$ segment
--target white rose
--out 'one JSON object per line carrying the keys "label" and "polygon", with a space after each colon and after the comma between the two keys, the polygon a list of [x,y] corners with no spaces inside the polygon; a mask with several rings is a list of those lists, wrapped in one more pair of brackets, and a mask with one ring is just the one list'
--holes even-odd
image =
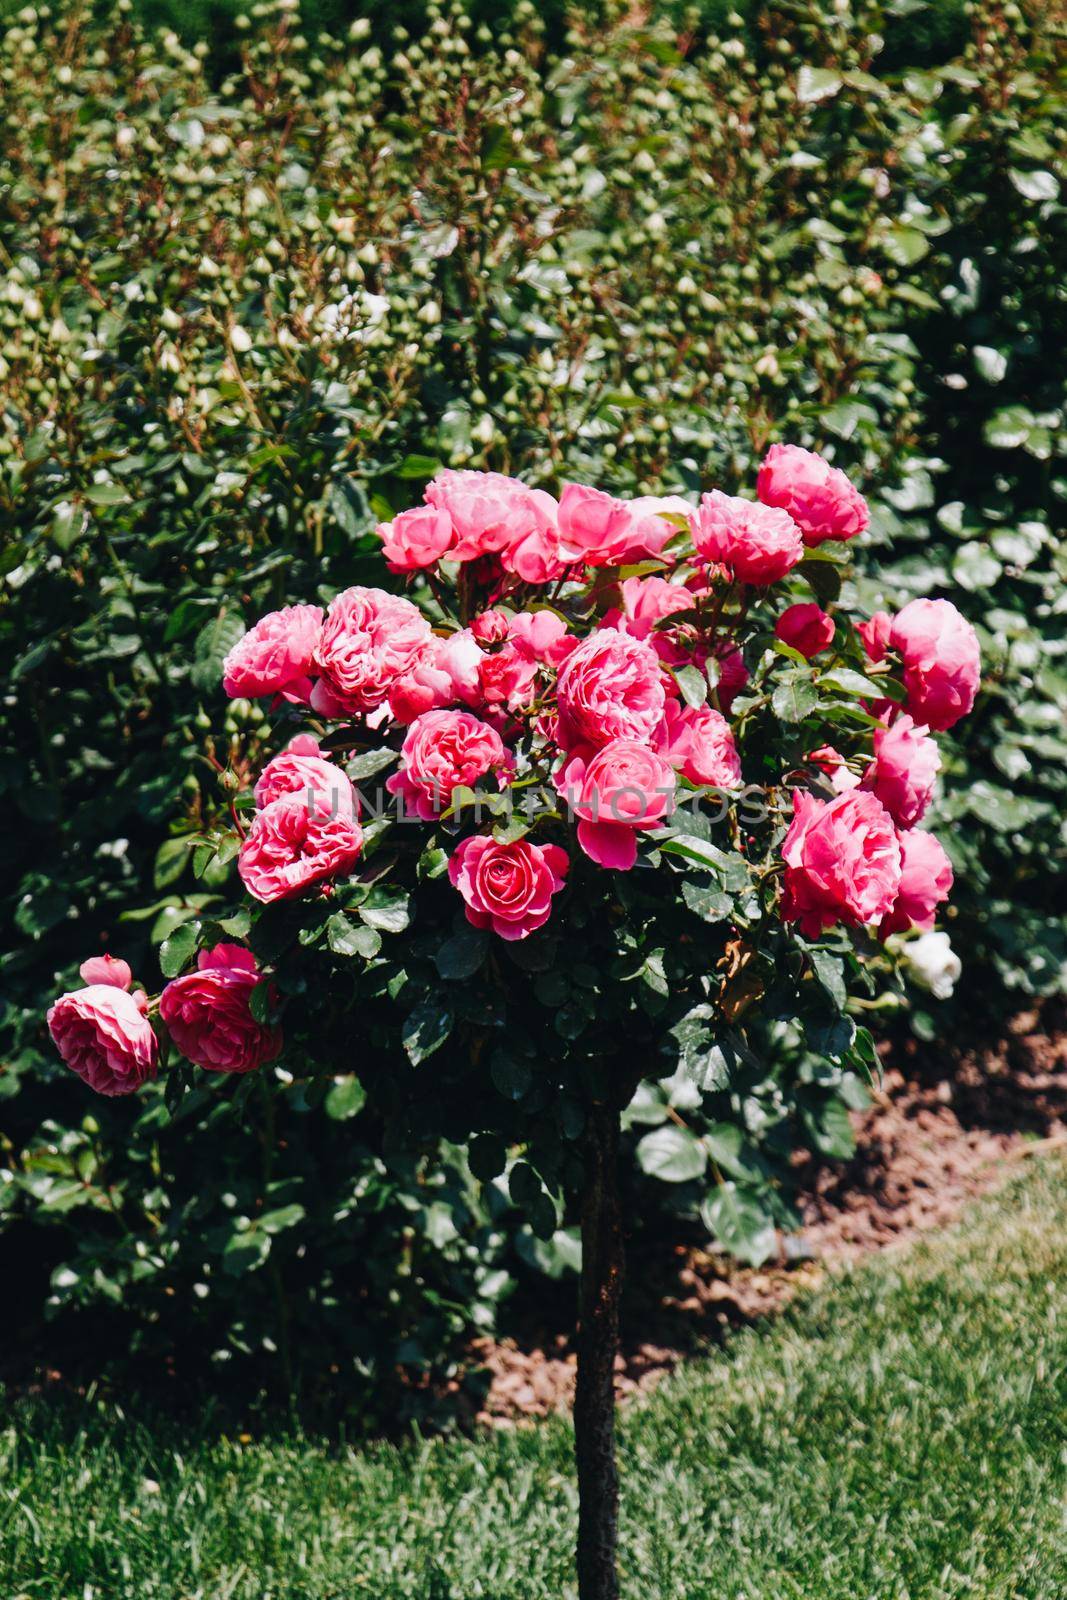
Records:
{"label": "white rose", "polygon": [[935,999],[944,1000],[950,996],[962,972],[961,960],[952,948],[949,936],[942,931],[929,931],[905,945],[903,953],[914,980],[932,993]]}

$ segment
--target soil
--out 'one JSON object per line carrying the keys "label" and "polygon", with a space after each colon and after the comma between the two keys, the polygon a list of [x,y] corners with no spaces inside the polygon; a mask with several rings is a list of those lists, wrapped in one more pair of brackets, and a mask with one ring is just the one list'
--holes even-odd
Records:
{"label": "soil", "polygon": [[[1053,1144],[1067,1144],[1067,1017],[1060,1006],[1019,1014],[995,1044],[958,1053],[909,1041],[885,1048],[882,1081],[868,1110],[853,1115],[858,1147],[850,1162],[829,1164],[807,1156],[798,1162],[802,1231],[783,1243],[779,1261],[748,1270],[694,1243],[659,1246],[630,1261],[630,1277],[644,1286],[639,1326],[649,1327],[649,1295],[656,1339],[627,1344],[625,1332],[616,1371],[616,1392],[620,1403],[649,1388],[687,1356],[734,1327],[773,1314],[801,1289],[813,1287],[837,1266],[900,1245],[928,1229],[951,1223],[970,1199],[1003,1181],[1019,1159]],[[487,1387],[476,1420],[506,1427],[571,1406],[576,1358],[565,1334],[475,1342],[471,1353]]]}

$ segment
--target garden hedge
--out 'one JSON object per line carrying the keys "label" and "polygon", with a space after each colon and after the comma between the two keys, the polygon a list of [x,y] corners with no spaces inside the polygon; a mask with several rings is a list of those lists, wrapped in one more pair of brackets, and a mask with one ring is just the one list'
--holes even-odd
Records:
{"label": "garden hedge", "polygon": [[[776,437],[823,449],[861,484],[875,507],[859,604],[948,593],[980,630],[988,685],[973,716],[950,738],[936,820],[959,867],[952,939],[965,965],[956,1000],[909,1013],[919,1033],[949,1032],[1061,982],[1064,550],[1063,209],[1056,172],[1066,144],[1062,25],[1039,8],[971,6],[962,53],[942,65],[902,62],[894,7],[791,8],[766,25],[689,38],[666,21],[571,18],[565,49],[550,49],[531,5],[490,45],[459,10],[429,11],[428,34],[386,50],[366,36],[304,37],[288,10],[260,5],[232,75],[217,82],[206,49],[141,32],[128,6],[102,27],[77,6],[20,11],[0,41],[3,135],[0,145],[0,514],[4,525],[0,629],[10,682],[0,713],[10,947],[3,956],[1,1252],[29,1286],[26,1316],[49,1310],[114,1349],[183,1346],[221,1361],[282,1350],[293,1381],[341,1362],[375,1378],[442,1371],[470,1326],[488,1327],[518,1271],[565,1271],[574,1254],[568,1221],[547,1245],[518,1224],[502,1192],[485,1212],[457,1147],[429,1168],[398,1160],[360,1107],[359,1052],[315,1119],[284,1077],[264,1094],[89,1108],[48,1047],[41,1010],[87,955],[109,948],[150,974],[158,941],[211,903],[234,866],[220,858],[195,880],[186,841],[220,811],[219,767],[250,772],[262,755],[263,713],[241,701],[223,711],[218,664],[243,627],[269,606],[384,577],[373,524],[415,502],[438,465],[498,468],[550,488],[569,475],[626,493],[738,488]],[[838,1157],[851,1147],[845,1108],[864,1092],[848,1073],[814,1085],[802,1049],[773,1050],[750,1091],[691,1104],[676,1083],[644,1089],[629,1140],[678,1111],[698,1130],[727,1123],[755,1140],[772,1175],[751,1183],[752,1229],[732,1242],[754,1253],[798,1142]],[[699,1217],[702,1181],[653,1182],[636,1160],[637,1210]],[[241,1249],[235,1220],[252,1209],[271,1221],[257,1259]]]}

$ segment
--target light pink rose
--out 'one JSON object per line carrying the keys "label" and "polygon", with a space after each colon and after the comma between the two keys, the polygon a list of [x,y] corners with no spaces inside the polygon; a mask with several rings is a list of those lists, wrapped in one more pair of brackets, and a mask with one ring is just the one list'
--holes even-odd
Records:
{"label": "light pink rose", "polygon": [[865,926],[887,915],[896,898],[901,882],[901,852],[892,820],[879,800],[871,793],[853,789],[827,802],[798,789],[794,795],[794,817],[781,847],[786,870],[780,911],[784,921],[798,921],[803,935],[813,939],[838,922]]}
{"label": "light pink rose", "polygon": [[566,572],[566,564],[560,556],[558,525],[558,504],[552,496],[541,490],[528,490],[533,525],[518,536],[499,555],[505,569],[533,585],[542,585],[555,582]]}
{"label": "light pink rose", "polygon": [[295,605],[265,615],[230,650],[223,663],[223,688],[231,698],[252,698],[276,694],[296,703],[306,702],[310,685],[309,674],[314,671],[314,658],[322,627],[323,613],[319,606]]}
{"label": "light pink rose", "polygon": [[665,696],[659,660],[650,644],[612,629],[599,629],[581,642],[560,666],[557,683],[561,738],[568,746],[587,745],[598,747],[618,738],[649,740],[662,718]]}
{"label": "light pink rose", "polygon": [[891,908],[880,924],[879,932],[881,937],[913,927],[927,932],[933,925],[936,907],[948,898],[953,884],[953,870],[944,849],[934,835],[913,828],[899,835],[902,868],[898,893]]}
{"label": "light pink rose", "polygon": [[80,965],[79,973],[85,985],[112,985],[123,990],[130,990],[133,981],[131,968],[124,960],[105,954],[100,956],[89,958]]}
{"label": "light pink rose", "polygon": [[549,609],[539,611],[518,613],[509,622],[509,638],[520,654],[531,660],[557,667],[576,646],[578,640],[569,633],[565,620]]}
{"label": "light pink rose", "polygon": [[252,953],[238,945],[220,944],[199,954],[198,970],[179,977],[165,986],[160,999],[160,1014],[178,1051],[189,1061],[211,1071],[245,1073],[275,1059],[283,1046],[281,1028],[256,1022],[250,1010],[250,998],[261,977]]}
{"label": "light pink rose", "polygon": [[430,625],[412,602],[376,588],[354,586],[337,595],[328,610],[316,651],[316,663],[321,675],[312,692],[311,704],[325,716],[350,716],[374,711],[383,706],[398,683],[434,657],[435,643]]}
{"label": "light pink rose", "polygon": [[[310,790],[325,796],[332,810],[352,812],[356,803],[351,782],[341,768],[318,754],[300,754],[291,746],[267,763],[254,788],[256,807],[261,810],[285,794],[307,795]],[[293,741],[303,746],[308,736],[304,735]]]}
{"label": "light pink rose", "polygon": [[554,501],[541,491],[534,491],[517,479],[493,472],[457,471],[446,469],[430,482],[425,491],[426,503],[448,513],[455,529],[456,541],[450,553],[451,560],[468,561],[492,554],[499,554],[519,545],[532,536],[551,539],[554,517]]}
{"label": "light pink rose", "polygon": [[674,771],[661,754],[632,739],[618,738],[605,745],[588,760],[576,755],[568,760],[554,782],[572,812],[579,817],[577,838],[585,854],[602,867],[623,871],[632,869],[637,857],[636,832],[658,826],[673,808],[676,783]]}
{"label": "light pink rose", "polygon": [[704,495],[690,522],[694,546],[704,560],[724,568],[729,576],[737,581],[757,586],[767,586],[782,579],[803,557],[804,546],[801,530],[787,512],[712,490]]}
{"label": "light pink rose", "polygon": [[376,531],[382,542],[382,552],[391,571],[402,572],[425,568],[433,565],[451,551],[455,536],[453,525],[447,511],[430,506],[418,506],[401,513],[390,523],[379,524]]}
{"label": "light pink rose", "polygon": [[655,644],[657,624],[673,614],[693,610],[696,598],[684,585],[676,584],[655,575],[641,577],[631,577],[622,582],[620,589],[623,604],[621,609],[613,609],[605,614],[603,624],[643,640],[651,637]]}
{"label": "light pink rose", "polygon": [[145,1014],[147,1002],[143,992],[131,994],[112,983],[95,983],[63,995],[48,1009],[46,1021],[52,1038],[64,1062],[95,1091],[106,1096],[117,1096],[133,1092],[156,1075],[158,1050],[156,1038]]}
{"label": "light pink rose", "polygon": [[903,660],[903,681],[908,696],[906,708],[916,722],[938,731],[948,730],[972,709],[980,682],[980,651],[974,628],[947,599],[916,599],[906,604],[892,621],[889,643]]}
{"label": "light pink rose", "polygon": [[675,531],[668,521],[639,501],[626,502],[590,486],[568,483],[563,486],[558,510],[559,548],[563,560],[595,566],[617,565],[659,553]]}
{"label": "light pink rose", "polygon": [[740,787],[742,780],[741,768],[732,732],[726,718],[711,706],[693,708],[670,699],[666,705],[663,721],[657,731],[656,746],[673,768],[694,784],[728,790]]}
{"label": "light pink rose", "polygon": [[402,797],[407,810],[428,822],[450,806],[454,790],[460,786],[472,787],[490,772],[504,773],[511,761],[497,731],[467,711],[433,710],[422,715],[410,726],[402,747],[400,770],[386,781],[389,792]]}
{"label": "light pink rose", "polygon": [[774,444],[769,449],[760,468],[757,480],[757,496],[763,504],[784,509],[800,527],[806,544],[813,547],[827,540],[848,540],[867,528],[870,512],[865,500],[840,470],[833,467],[817,454],[793,445]]}
{"label": "light pink rose", "polygon": [[814,602],[804,602],[789,606],[779,617],[775,626],[775,634],[782,641],[809,659],[828,647],[834,639],[836,628],[833,619]]}
{"label": "light pink rose", "polygon": [[921,819],[929,805],[941,761],[936,743],[923,727],[917,727],[910,716],[900,713],[889,727],[880,727],[874,731],[874,761],[864,780],[864,786],[876,794],[899,827],[911,828]]}
{"label": "light pink rose", "polygon": [[857,631],[861,637],[867,657],[873,663],[879,663],[885,658],[889,645],[889,639],[893,620],[887,612],[881,611],[873,614],[870,620],[857,624]]}
{"label": "light pink rose", "polygon": [[249,893],[264,903],[297,895],[313,884],[350,872],[362,850],[363,834],[354,812],[333,812],[329,799],[324,795],[285,794],[257,813],[238,854],[238,871]]}
{"label": "light pink rose", "polygon": [[452,855],[448,868],[449,879],[465,900],[467,920],[477,927],[489,927],[499,936],[510,941],[522,940],[550,918],[552,897],[561,890],[570,864],[565,850],[553,844],[537,845],[525,837],[508,843],[499,842],[487,834],[463,839]]}

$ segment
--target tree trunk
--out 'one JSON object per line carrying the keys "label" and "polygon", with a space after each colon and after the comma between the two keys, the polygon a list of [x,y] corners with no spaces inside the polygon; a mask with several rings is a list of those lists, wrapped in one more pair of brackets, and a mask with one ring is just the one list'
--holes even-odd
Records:
{"label": "tree trunk", "polygon": [[577,1555],[580,1600],[618,1600],[617,1548],[618,1482],[615,1454],[614,1368],[619,1338],[619,1302],[624,1268],[617,1172],[619,1117],[615,1105],[596,1105],[591,1109],[586,1142],[587,1171],[581,1223],[582,1257],[577,1383],[574,1412],[575,1444],[579,1497],[579,1523]]}

